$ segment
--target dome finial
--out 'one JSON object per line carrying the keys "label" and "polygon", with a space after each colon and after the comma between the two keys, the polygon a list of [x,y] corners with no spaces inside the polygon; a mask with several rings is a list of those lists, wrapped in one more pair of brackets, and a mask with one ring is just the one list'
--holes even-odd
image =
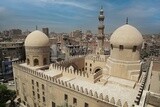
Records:
{"label": "dome finial", "polygon": [[103,9],[103,6],[101,4],[101,9]]}
{"label": "dome finial", "polygon": [[36,30],[38,30],[38,26],[36,24]]}
{"label": "dome finial", "polygon": [[126,24],[128,24],[128,16],[126,19]]}

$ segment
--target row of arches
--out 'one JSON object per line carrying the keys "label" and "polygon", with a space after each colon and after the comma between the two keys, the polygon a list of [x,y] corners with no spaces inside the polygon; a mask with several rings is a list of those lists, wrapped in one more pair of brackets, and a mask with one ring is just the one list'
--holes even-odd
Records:
{"label": "row of arches", "polygon": [[[76,70],[80,70],[76,64],[75,63],[71,63],[66,66],[66,67],[73,70],[73,71]],[[92,70],[94,71],[90,73],[97,73],[103,69],[101,67],[97,67]],[[92,64],[90,64],[90,67],[92,67]],[[80,69],[83,71],[84,69],[85,68]],[[86,63],[85,63],[86,65],[88,64]]]}
{"label": "row of arches", "polygon": [[[33,66],[38,66],[39,64],[39,59],[35,58],[33,61]],[[47,63],[47,59],[45,57],[43,60],[43,65],[46,65]],[[27,60],[27,65],[30,65],[30,59],[29,58],[25,59]]]}

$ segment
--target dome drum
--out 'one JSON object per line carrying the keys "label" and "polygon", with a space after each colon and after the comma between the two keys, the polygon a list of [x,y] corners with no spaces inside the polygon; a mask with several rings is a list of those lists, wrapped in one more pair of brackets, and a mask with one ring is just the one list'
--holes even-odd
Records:
{"label": "dome drum", "polygon": [[117,44],[110,44],[113,50],[113,48],[118,48],[123,47],[123,49],[132,49],[136,47],[136,49],[138,49],[142,46],[141,45],[137,45],[139,46],[132,44],[131,45],[125,44],[121,45]]}
{"label": "dome drum", "polygon": [[50,57],[49,39],[43,32],[37,30],[35,31],[34,31],[31,33],[26,37],[24,45],[25,45],[26,57],[26,61],[27,65],[32,66],[43,66],[50,63],[49,59]]}

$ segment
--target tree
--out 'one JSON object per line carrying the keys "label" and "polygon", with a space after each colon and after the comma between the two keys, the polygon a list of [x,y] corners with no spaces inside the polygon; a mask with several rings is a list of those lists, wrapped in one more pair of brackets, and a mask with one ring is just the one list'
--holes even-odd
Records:
{"label": "tree", "polygon": [[[0,107],[5,107],[5,103],[9,100],[11,100],[12,104],[14,102],[12,102],[16,95],[16,92],[11,90],[7,89],[6,85],[0,85]],[[11,107],[13,107],[12,105]]]}

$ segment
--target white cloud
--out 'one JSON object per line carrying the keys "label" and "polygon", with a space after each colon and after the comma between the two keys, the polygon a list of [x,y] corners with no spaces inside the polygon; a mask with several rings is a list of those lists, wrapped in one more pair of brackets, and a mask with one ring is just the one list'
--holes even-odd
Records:
{"label": "white cloud", "polygon": [[66,5],[75,7],[87,10],[94,10],[93,7],[90,6],[85,4],[80,3],[73,1],[66,1],[68,2],[64,1],[59,1],[61,0],[57,1],[59,0],[55,1],[54,0],[53,4]]}
{"label": "white cloud", "polygon": [[120,11],[119,14],[124,15],[126,17],[127,16],[131,17],[144,18],[152,16],[154,16],[158,11],[156,7],[148,7],[137,5],[139,6],[134,6],[126,8]]}
{"label": "white cloud", "polygon": [[[40,6],[46,6],[47,4],[58,5],[64,5],[73,7],[80,8],[86,10],[94,10],[94,6],[93,8],[92,6],[87,4],[84,2],[83,3],[81,2],[82,3],[75,1],[77,0],[20,0],[21,3],[22,1],[25,2],[35,5]],[[16,1],[18,0],[14,0]]]}

